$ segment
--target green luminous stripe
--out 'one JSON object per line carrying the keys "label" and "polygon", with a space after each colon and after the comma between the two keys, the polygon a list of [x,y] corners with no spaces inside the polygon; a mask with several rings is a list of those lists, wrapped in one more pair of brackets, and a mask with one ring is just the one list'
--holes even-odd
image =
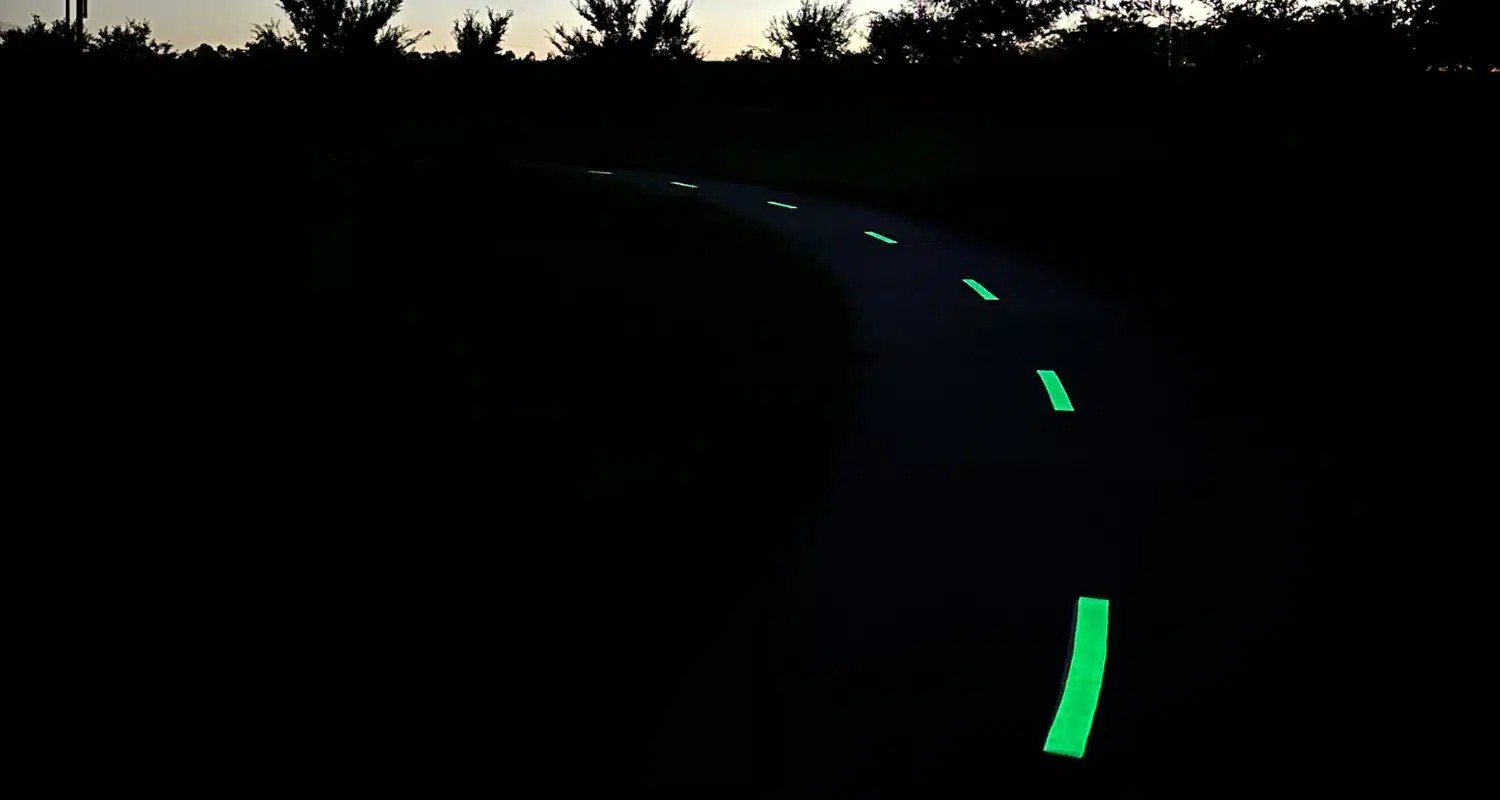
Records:
{"label": "green luminous stripe", "polygon": [[890,244],[898,243],[894,240],[886,237],[878,233],[871,231],[864,231],[865,234],[883,242]]}
{"label": "green luminous stripe", "polygon": [[799,207],[792,205],[786,204],[774,201],[767,201],[767,204],[783,208],[795,210]]}
{"label": "green luminous stripe", "polygon": [[1048,393],[1050,399],[1055,410],[1060,411],[1075,411],[1067,393],[1055,372],[1051,370],[1037,370],[1039,375]]}
{"label": "green luminous stripe", "polygon": [[998,300],[998,297],[991,293],[986,288],[976,281],[971,279],[963,279],[963,282],[968,285],[985,300]]}
{"label": "green luminous stripe", "polygon": [[1077,758],[1083,757],[1098,703],[1106,658],[1109,600],[1080,597],[1075,607],[1074,633],[1068,670],[1062,695],[1043,748],[1045,752]]}
{"label": "green luminous stripe", "polygon": [[700,187],[690,184],[675,181],[671,181],[670,183],[677,186],[695,189]]}
{"label": "green luminous stripe", "polygon": [[612,172],[596,170],[588,170],[589,174],[604,175],[613,175]]}

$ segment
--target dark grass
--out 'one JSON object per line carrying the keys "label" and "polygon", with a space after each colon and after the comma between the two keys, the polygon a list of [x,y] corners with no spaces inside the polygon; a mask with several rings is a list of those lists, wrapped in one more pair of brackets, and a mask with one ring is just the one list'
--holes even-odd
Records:
{"label": "dark grass", "polygon": [[[480,763],[564,787],[585,778],[618,737],[735,606],[771,580],[817,508],[847,412],[851,355],[841,294],[814,262],[765,233],[690,199],[649,199],[586,177],[512,168],[467,155],[461,143],[377,131],[333,146],[288,147],[287,130],[250,129],[136,151],[143,176],[77,238],[64,337],[48,343],[55,381],[55,521],[91,574],[88,597],[111,593],[125,611],[112,643],[141,661],[123,670],[164,696],[204,693],[246,738],[181,746],[209,760],[242,746],[283,754],[315,747],[319,759],[362,774],[435,782],[469,780]],[[210,661],[160,684],[168,661]],[[297,715],[296,729],[272,733],[281,714]]]}

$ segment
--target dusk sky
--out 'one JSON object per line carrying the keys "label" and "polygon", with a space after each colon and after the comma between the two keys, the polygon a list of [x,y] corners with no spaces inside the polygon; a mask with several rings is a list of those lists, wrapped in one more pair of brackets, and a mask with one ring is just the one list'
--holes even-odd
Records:
{"label": "dusk sky", "polygon": [[[91,0],[89,24],[93,26],[121,24],[127,17],[150,21],[157,39],[173,43],[181,51],[203,42],[240,47],[249,39],[252,25],[283,16],[275,0]],[[729,58],[748,45],[765,45],[762,34],[772,17],[797,6],[799,0],[696,0],[692,17],[700,29],[700,39],[711,59]],[[566,0],[489,0],[496,11],[515,10],[505,47],[523,56],[532,49],[540,59],[551,50],[544,32],[560,21],[570,28],[583,22]],[[451,24],[467,8],[483,9],[486,3],[475,0],[408,0],[398,22],[418,31],[433,30],[420,49],[452,49]],[[0,22],[25,25],[35,13],[46,19],[62,18],[64,0],[0,0]],[[856,12],[884,11],[899,6],[901,0],[853,0]]]}

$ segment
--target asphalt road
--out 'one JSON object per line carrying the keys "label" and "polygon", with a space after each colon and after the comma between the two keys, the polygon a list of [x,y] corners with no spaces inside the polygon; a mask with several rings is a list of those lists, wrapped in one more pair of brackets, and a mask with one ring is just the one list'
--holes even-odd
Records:
{"label": "asphalt road", "polygon": [[[1476,763],[1468,685],[1487,668],[1472,628],[1485,617],[1482,560],[1459,557],[1465,544],[1447,533],[1487,514],[1483,499],[1392,482],[1379,484],[1296,425],[1218,407],[1160,339],[1115,302],[1089,296],[1056,273],[933,226],[870,209],[748,185],[601,167],[594,176],[656,194],[690,196],[723,207],[808,250],[843,285],[861,352],[852,423],[835,489],[789,571],[722,624],[722,637],[685,684],[658,699],[648,724],[629,735],[600,789],[630,787],[677,796],[832,797],[985,796],[1052,791],[1127,794],[1256,788],[1271,791],[1308,783],[1423,788],[1461,778]],[[1042,752],[1060,694],[1077,598],[1109,599],[1108,657],[1097,716],[1082,760]],[[1055,371],[1075,410],[1055,410],[1037,370]],[[1339,397],[1332,387],[1306,387],[1307,396]],[[986,300],[963,280],[975,280],[997,299]]]}
{"label": "asphalt road", "polygon": [[[1015,785],[1015,780],[1120,781],[1124,767],[1139,775],[1172,771],[1185,750],[1201,749],[1192,732],[1214,728],[1202,702],[1221,686],[1208,675],[1241,644],[1229,632],[1279,600],[1254,585],[1277,581],[1263,571],[1287,564],[1272,553],[1242,553],[1238,565],[1215,563],[1225,553],[1204,538],[1254,539],[1225,528],[1225,505],[1245,504],[1229,527],[1252,527],[1267,511],[1233,478],[1245,465],[1227,466],[1186,374],[1118,305],[1086,295],[1055,273],[1007,258],[939,229],[860,207],[755,187],[609,168],[594,176],[654,193],[692,195],[764,225],[826,263],[847,291],[857,346],[869,356],[860,367],[852,427],[835,493],[782,583],[745,611],[717,657],[706,660],[690,689],[664,700],[644,752],[632,752],[627,769],[641,769],[654,789],[768,796],[908,795],[947,781],[983,793]],[[1041,753],[1066,665],[1073,603],[1081,596],[1107,598],[1113,606],[1102,705],[1083,762]],[[1054,370],[1075,407],[1055,410],[1037,370]],[[963,280],[972,279],[998,298],[986,300]],[[704,270],[713,269],[713,252],[702,253]]]}

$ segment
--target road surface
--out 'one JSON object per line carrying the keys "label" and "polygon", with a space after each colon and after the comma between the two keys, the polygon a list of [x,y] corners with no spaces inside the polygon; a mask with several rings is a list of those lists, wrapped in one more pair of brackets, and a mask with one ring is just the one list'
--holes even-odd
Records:
{"label": "road surface", "polygon": [[[992,793],[1042,777],[1093,784],[1122,780],[1122,765],[1139,774],[1166,773],[1185,751],[1208,750],[1191,732],[1215,728],[1200,702],[1219,683],[1204,679],[1221,653],[1242,645],[1225,633],[1263,601],[1234,597],[1257,579],[1210,561],[1225,552],[1204,538],[1244,536],[1253,519],[1266,519],[1237,477],[1245,467],[1227,464],[1168,348],[1144,333],[1117,304],[1089,296],[1055,273],[1009,258],[938,228],[877,211],[764,188],[603,167],[592,175],[662,195],[689,195],[732,211],[804,248],[826,265],[844,287],[864,361],[858,369],[855,411],[835,491],[785,579],[732,624],[739,626],[684,691],[663,701],[657,720],[621,769],[644,772],[652,788],[717,796],[916,796],[944,784]],[[1098,716],[1082,762],[1041,753],[1065,669],[1073,603],[1083,595],[1112,601],[1109,658]],[[1055,371],[1074,410],[1055,408],[1037,371]],[[1230,531],[1203,511],[1244,504]],[[1243,553],[1245,570],[1277,564],[1275,555]],[[964,279],[980,283],[995,299],[987,300]]]}

